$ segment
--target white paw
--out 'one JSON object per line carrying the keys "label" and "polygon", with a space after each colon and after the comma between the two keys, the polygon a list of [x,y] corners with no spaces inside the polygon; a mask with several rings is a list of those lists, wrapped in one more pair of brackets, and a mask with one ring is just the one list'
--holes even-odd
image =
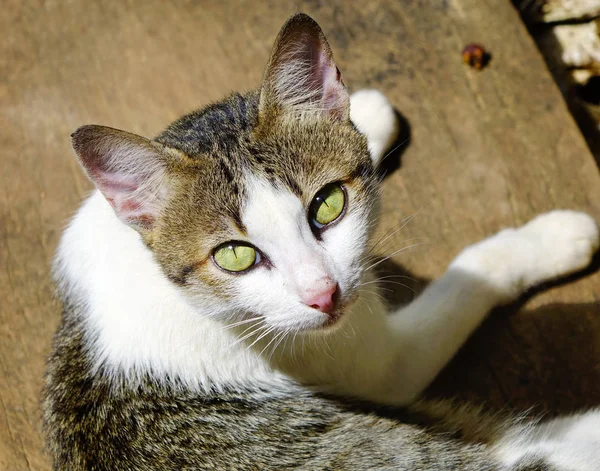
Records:
{"label": "white paw", "polygon": [[537,217],[519,229],[518,232],[538,244],[539,257],[538,262],[538,278],[531,281],[535,283],[573,273],[586,267],[590,262],[594,254],[600,246],[600,239],[598,226],[592,217],[584,213],[568,210],[555,210]]}
{"label": "white paw", "polygon": [[351,119],[358,129],[366,136],[371,154],[375,165],[379,163],[385,153],[395,141],[398,135],[400,125],[394,109],[385,96],[377,90],[371,89],[366,89],[354,92],[350,98],[351,105],[350,114]]}
{"label": "white paw", "polygon": [[494,236],[467,248],[455,260],[451,266],[476,276],[497,290],[503,301],[510,301],[527,289],[537,284],[573,273],[587,267],[600,244],[599,229],[594,220],[587,214],[566,210],[557,210],[539,216],[520,228],[503,230]]}

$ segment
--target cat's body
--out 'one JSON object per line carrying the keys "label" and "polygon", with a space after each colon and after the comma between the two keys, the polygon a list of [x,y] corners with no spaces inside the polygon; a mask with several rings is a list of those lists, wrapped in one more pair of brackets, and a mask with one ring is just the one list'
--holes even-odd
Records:
{"label": "cat's body", "polygon": [[[296,16],[284,27],[277,42],[260,91],[235,96],[177,121],[153,142],[119,131],[89,125],[74,133],[74,148],[98,189],[84,205],[63,237],[54,268],[65,310],[49,365],[44,405],[46,426],[56,469],[132,470],[233,469],[429,469],[594,470],[600,463],[600,414],[595,412],[546,425],[511,422],[443,404],[413,403],[494,305],[510,301],[529,286],[585,267],[598,245],[598,228],[588,215],[561,210],[539,217],[520,229],[507,230],[462,252],[444,276],[400,312],[388,313],[369,267],[367,248],[377,205],[377,164],[396,133],[393,110],[378,92],[360,92],[352,97],[351,124],[348,98],[319,27],[305,16]],[[240,265],[245,254],[253,254],[248,266]]]}

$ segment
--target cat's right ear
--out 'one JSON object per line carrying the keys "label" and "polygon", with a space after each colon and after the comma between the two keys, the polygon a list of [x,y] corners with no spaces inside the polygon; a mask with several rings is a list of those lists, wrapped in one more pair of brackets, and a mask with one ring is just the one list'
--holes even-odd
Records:
{"label": "cat's right ear", "polygon": [[78,128],[71,136],[73,147],[88,176],[105,197],[121,220],[139,231],[150,229],[156,220],[162,208],[166,195],[165,180],[165,154],[160,145],[138,135],[103,126],[89,125]]}
{"label": "cat's right ear", "polygon": [[299,13],[290,18],[283,26],[274,44],[270,58],[266,68],[260,94],[259,115],[264,118],[275,116],[289,116],[296,117],[305,115],[320,116],[335,120],[345,121],[349,119],[349,96],[333,57],[330,47],[319,25],[307,14]]}

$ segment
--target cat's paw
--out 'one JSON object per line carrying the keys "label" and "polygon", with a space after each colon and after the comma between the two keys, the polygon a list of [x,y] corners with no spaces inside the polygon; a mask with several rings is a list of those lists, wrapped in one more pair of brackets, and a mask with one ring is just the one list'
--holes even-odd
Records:
{"label": "cat's paw", "polygon": [[599,229],[595,221],[587,214],[566,210],[557,210],[539,216],[518,229],[506,229],[493,236],[467,248],[455,259],[451,266],[475,276],[490,285],[499,295],[500,301],[509,302],[525,290],[537,284],[571,274],[586,267],[590,262],[600,243]]}
{"label": "cat's paw", "polygon": [[599,228],[594,219],[590,216],[584,213],[568,210],[556,210],[538,216],[517,231],[538,244],[538,262],[532,275],[531,283],[537,283],[550,279],[568,275],[584,268],[590,263],[593,256],[600,246]]}
{"label": "cat's paw", "polygon": [[377,90],[371,89],[366,89],[354,92],[350,98],[351,105],[350,114],[351,119],[358,129],[366,136],[373,161],[377,165],[398,137],[400,125],[398,118],[394,109],[385,96]]}

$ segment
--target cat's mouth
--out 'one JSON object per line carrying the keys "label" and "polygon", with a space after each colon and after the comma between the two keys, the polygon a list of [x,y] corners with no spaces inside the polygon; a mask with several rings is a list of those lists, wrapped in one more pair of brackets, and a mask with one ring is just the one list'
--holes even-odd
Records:
{"label": "cat's mouth", "polygon": [[343,309],[338,309],[328,314],[327,315],[327,319],[323,325],[322,327],[324,328],[328,328],[337,325],[340,320],[344,315],[345,313]]}
{"label": "cat's mouth", "polygon": [[335,328],[339,327],[348,316],[349,311],[351,307],[358,299],[358,292],[344,301],[338,302],[338,304],[333,311],[327,314],[327,318],[321,327],[321,329],[326,329]]}

